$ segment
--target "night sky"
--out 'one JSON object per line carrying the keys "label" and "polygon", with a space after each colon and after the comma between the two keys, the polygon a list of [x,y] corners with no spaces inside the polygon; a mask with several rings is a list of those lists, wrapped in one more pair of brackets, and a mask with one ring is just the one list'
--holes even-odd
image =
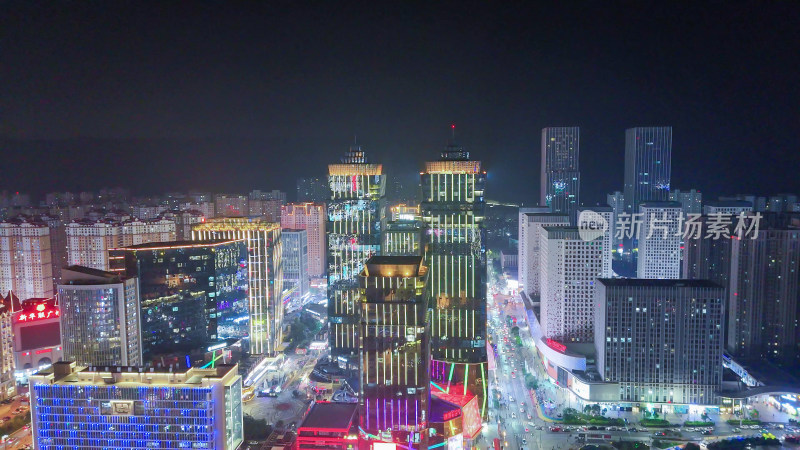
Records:
{"label": "night sky", "polygon": [[555,2],[548,8],[529,2],[271,2],[262,4],[209,2],[114,2],[5,2],[0,5],[0,190],[43,192],[124,186],[139,194],[194,189],[231,192],[279,188],[293,193],[297,176],[324,176],[327,163],[336,162],[356,136],[372,160],[413,183],[424,160],[437,158],[455,122],[459,140],[489,171],[488,199],[533,203],[538,198],[541,127],[581,126],[582,201],[588,204],[605,200],[605,193],[623,188],[624,129],[632,126],[673,125],[673,189],[699,188],[708,196],[749,191],[766,195],[800,191],[800,26],[800,2],[726,2],[702,7],[692,2],[579,2]]}

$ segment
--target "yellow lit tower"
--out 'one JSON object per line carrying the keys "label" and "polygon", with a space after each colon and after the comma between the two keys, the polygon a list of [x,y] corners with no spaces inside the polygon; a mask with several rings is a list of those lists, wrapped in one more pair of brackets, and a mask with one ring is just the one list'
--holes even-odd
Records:
{"label": "yellow lit tower", "polygon": [[423,240],[425,264],[430,269],[429,288],[431,295],[431,367],[432,393],[437,390],[466,396],[470,394],[477,396],[481,415],[486,418],[487,404],[486,294],[486,270],[485,231],[483,225],[485,203],[484,192],[486,173],[482,171],[480,161],[471,160],[468,152],[453,139],[445,148],[438,161],[427,162],[421,177],[422,194],[421,213],[424,224]]}
{"label": "yellow lit tower", "polygon": [[237,239],[246,240],[248,251],[248,301],[250,332],[250,353],[274,356],[281,345],[284,312],[281,229],[280,224],[256,218],[230,217],[211,219],[203,223],[194,225],[192,229],[193,240],[221,239]]}
{"label": "yellow lit tower", "polygon": [[370,257],[380,254],[381,238],[385,212],[385,175],[380,164],[370,164],[360,146],[352,146],[339,164],[330,164],[328,177],[331,194],[327,207],[328,219],[327,229],[328,251],[328,313],[331,356],[344,368],[354,371],[359,370],[359,340],[360,314],[358,301],[359,295],[359,275]]}

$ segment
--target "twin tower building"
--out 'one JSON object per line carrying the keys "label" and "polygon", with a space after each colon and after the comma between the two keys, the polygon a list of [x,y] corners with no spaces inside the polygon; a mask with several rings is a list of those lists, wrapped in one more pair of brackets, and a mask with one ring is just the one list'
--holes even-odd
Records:
{"label": "twin tower building", "polygon": [[[361,426],[369,436],[392,430],[403,435],[391,437],[396,442],[412,442],[425,431],[430,418],[429,402],[432,395],[453,393],[474,398],[479,414],[486,418],[488,385],[486,311],[486,261],[484,218],[486,174],[462,147],[452,143],[446,147],[438,161],[427,162],[421,176],[420,227],[392,229],[392,221],[386,215],[386,177],[380,164],[370,163],[360,147],[351,147],[340,163],[329,165],[330,200],[328,204],[328,312],[331,358],[349,373],[358,374],[361,385]],[[392,241],[391,251],[382,247],[390,233]]]}

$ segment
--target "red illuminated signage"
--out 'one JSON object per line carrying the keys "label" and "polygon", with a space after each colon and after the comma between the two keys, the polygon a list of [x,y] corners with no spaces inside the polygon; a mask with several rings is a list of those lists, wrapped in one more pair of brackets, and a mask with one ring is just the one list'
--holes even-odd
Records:
{"label": "red illuminated signage", "polygon": [[449,411],[445,412],[443,417],[445,422],[446,421],[447,421],[455,418],[460,416],[462,410],[458,409],[457,409]]}
{"label": "red illuminated signage", "polygon": [[48,307],[44,304],[40,304],[36,306],[35,311],[22,311],[17,317],[17,323],[25,322],[29,322],[60,317],[60,310],[55,307]]}
{"label": "red illuminated signage", "polygon": [[565,345],[553,340],[549,338],[546,341],[547,345],[555,350],[559,351],[560,352],[565,353],[567,349]]}

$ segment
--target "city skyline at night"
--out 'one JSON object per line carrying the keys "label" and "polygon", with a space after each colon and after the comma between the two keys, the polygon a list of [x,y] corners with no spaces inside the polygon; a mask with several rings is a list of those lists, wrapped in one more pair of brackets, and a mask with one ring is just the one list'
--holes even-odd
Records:
{"label": "city skyline at night", "polygon": [[800,2],[455,2],[173,2],[28,0],[0,4],[0,168],[0,442],[5,450],[88,448],[263,450],[648,450],[733,450],[800,445],[800,83]]}

